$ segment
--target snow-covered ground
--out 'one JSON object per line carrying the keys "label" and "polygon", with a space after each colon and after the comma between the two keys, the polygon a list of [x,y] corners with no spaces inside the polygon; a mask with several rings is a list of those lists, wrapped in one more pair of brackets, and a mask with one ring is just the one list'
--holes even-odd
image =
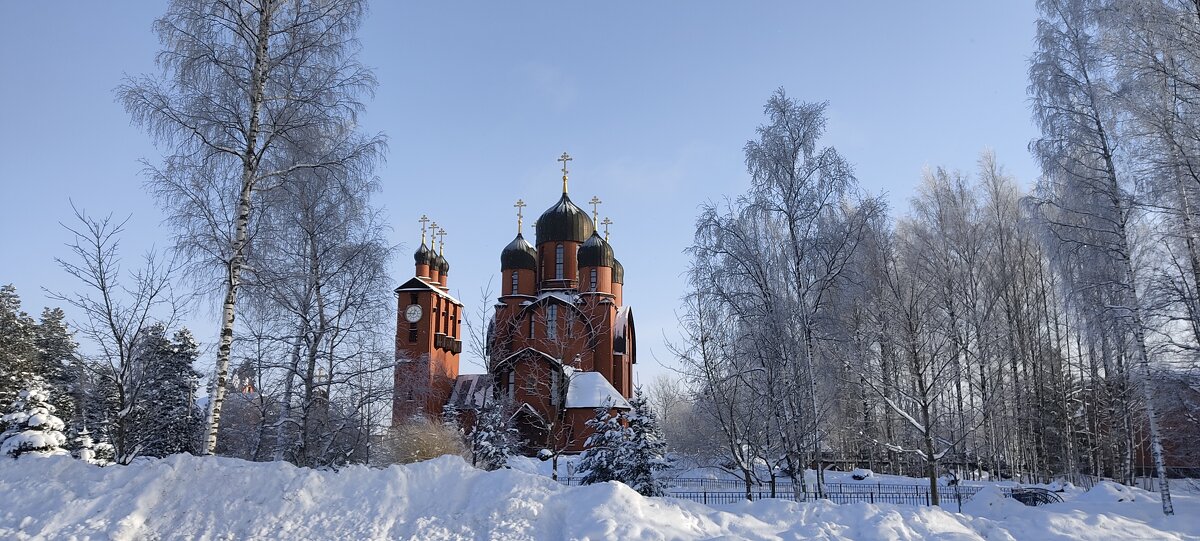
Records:
{"label": "snow-covered ground", "polygon": [[965,506],[962,514],[926,507],[869,504],[795,503],[780,501],[747,502],[714,508],[691,502],[665,498],[644,498],[619,483],[567,488],[543,476],[517,471],[482,472],[453,457],[382,470],[356,466],[337,472],[302,469],[283,463],[252,463],[233,459],[180,456],[159,460],[144,460],[127,467],[98,468],[66,457],[32,457],[0,461],[0,539],[493,539],[498,540],[623,539],[656,539],[1003,540],[1169,540],[1200,539],[1200,495],[1178,494],[1176,517],[1162,517],[1157,498],[1149,492],[1105,484],[1062,503],[1032,509],[1001,496],[996,488],[986,489]]}

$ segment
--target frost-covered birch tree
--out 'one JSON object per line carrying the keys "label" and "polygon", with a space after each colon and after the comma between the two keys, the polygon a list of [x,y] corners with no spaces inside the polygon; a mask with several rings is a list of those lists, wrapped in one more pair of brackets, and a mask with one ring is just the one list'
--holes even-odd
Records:
{"label": "frost-covered birch tree", "polygon": [[[360,98],[374,90],[375,78],[356,59],[358,44],[354,36],[366,9],[361,0],[175,0],[153,26],[163,48],[158,55],[159,75],[128,78],[117,93],[134,122],[146,129],[166,154],[159,164],[148,167],[151,187],[167,209],[169,223],[176,229],[176,247],[189,257],[194,278],[222,297],[215,381],[211,388],[204,453],[214,453],[233,345],[238,298],[263,194],[285,183],[296,173],[313,170],[338,172],[375,157],[383,143],[380,137],[362,137],[356,130],[356,117],[363,107]],[[299,156],[292,151],[299,147],[310,151]]]}
{"label": "frost-covered birch tree", "polygon": [[1087,254],[1088,259],[1111,267],[1115,301],[1107,310],[1121,323],[1121,332],[1128,333],[1133,360],[1139,368],[1150,434],[1150,448],[1157,472],[1164,514],[1173,514],[1159,428],[1152,401],[1151,362],[1146,341],[1146,322],[1141,304],[1135,270],[1134,223],[1138,209],[1130,188],[1134,181],[1123,177],[1127,171],[1119,170],[1121,140],[1114,126],[1119,114],[1111,68],[1097,37],[1102,5],[1092,0],[1043,0],[1038,3],[1042,15],[1037,24],[1037,49],[1030,67],[1030,89],[1034,102],[1034,117],[1043,133],[1030,147],[1041,163],[1044,173],[1038,198],[1049,231],[1064,247]]}

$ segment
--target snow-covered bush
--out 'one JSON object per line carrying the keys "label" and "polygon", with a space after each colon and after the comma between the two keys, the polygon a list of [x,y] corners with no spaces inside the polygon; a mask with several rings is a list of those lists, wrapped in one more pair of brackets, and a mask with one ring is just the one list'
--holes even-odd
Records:
{"label": "snow-covered bush", "polygon": [[865,480],[870,478],[874,476],[873,470],[863,468],[859,468],[851,471],[851,477],[855,480]]}
{"label": "snow-covered bush", "polygon": [[372,461],[375,465],[384,466],[395,464],[405,464],[422,461],[444,455],[466,456],[466,450],[459,432],[443,423],[432,421],[422,416],[416,416],[393,428],[376,449],[376,453]]}
{"label": "snow-covered bush", "polygon": [[67,441],[62,432],[65,426],[62,420],[54,415],[54,406],[48,403],[49,397],[44,385],[39,379],[34,379],[18,396],[12,404],[8,413],[1,418],[5,429],[0,435],[0,455],[16,458],[28,453],[43,455],[56,455],[69,454],[62,448]]}

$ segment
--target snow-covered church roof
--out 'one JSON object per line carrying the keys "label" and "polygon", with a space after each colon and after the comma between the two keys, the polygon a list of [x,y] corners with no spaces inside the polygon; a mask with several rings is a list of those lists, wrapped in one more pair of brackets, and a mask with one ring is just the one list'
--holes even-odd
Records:
{"label": "snow-covered church roof", "polygon": [[602,374],[598,372],[586,372],[571,370],[569,374],[569,383],[566,400],[565,408],[594,408],[606,406],[619,409],[630,409],[630,405]]}
{"label": "snow-covered church roof", "polygon": [[491,377],[487,374],[460,374],[455,380],[447,406],[459,409],[470,409],[482,407],[491,391]]}

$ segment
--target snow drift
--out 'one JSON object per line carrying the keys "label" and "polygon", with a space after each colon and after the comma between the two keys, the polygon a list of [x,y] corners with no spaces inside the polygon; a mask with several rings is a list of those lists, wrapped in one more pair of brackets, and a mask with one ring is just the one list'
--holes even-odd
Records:
{"label": "snow drift", "polygon": [[1132,539],[1182,540],[1200,538],[1195,496],[1180,497],[1178,517],[1161,517],[1153,494],[1133,489],[1133,502],[1109,486],[1085,499],[1039,508],[1008,505],[994,498],[972,510],[979,515],[956,514],[937,508],[819,502],[803,504],[780,501],[747,502],[715,509],[691,502],[664,498],[645,498],[616,482],[584,487],[564,487],[547,478],[516,471],[483,472],[452,456],[383,470],[355,466],[336,472],[297,468],[285,463],[254,463],[233,459],[176,456],[160,460],[143,460],[126,467],[99,468],[65,457],[34,457],[0,461],[0,539],[406,539],[435,540],[480,539],[513,540],[606,539],[797,539],[909,540]]}

